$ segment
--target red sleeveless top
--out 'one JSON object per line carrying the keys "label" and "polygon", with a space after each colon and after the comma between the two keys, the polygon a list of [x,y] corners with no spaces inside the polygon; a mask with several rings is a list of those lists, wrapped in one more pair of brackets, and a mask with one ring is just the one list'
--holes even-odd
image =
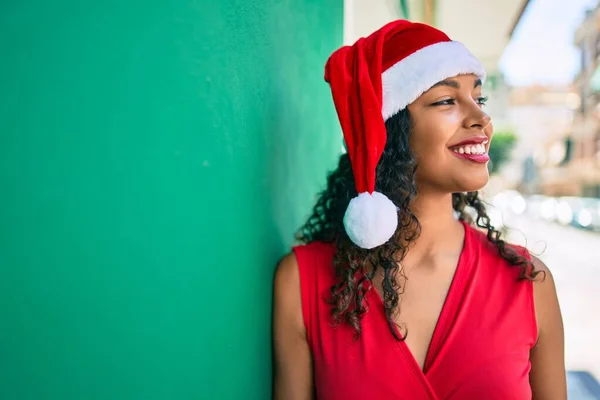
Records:
{"label": "red sleeveless top", "polygon": [[[465,240],[456,271],[432,337],[423,370],[419,366],[404,342],[395,340],[388,327],[382,301],[375,289],[370,290],[366,296],[370,308],[362,320],[362,335],[354,341],[354,330],[346,325],[333,326],[327,301],[330,295],[330,287],[335,281],[332,261],[335,251],[335,245],[317,242],[293,248],[299,267],[303,316],[314,365],[314,378],[317,400],[382,399],[435,400],[508,400],[531,399],[532,394],[529,382],[530,361],[529,354],[537,339],[537,329],[533,299],[532,281],[518,280],[519,268],[510,265],[498,255],[496,248],[490,244],[484,234],[465,224]],[[524,256],[529,254],[522,248]]]}

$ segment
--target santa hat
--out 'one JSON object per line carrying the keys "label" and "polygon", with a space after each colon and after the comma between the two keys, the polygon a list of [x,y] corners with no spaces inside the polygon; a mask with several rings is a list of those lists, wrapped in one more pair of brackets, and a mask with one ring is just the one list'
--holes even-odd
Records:
{"label": "santa hat", "polygon": [[461,43],[451,40],[444,32],[427,25],[399,19],[386,25],[366,38],[361,38],[353,46],[344,46],[333,53],[327,62],[325,69],[325,79],[330,85],[336,110],[340,121],[348,154],[350,158],[358,196],[352,199],[345,213],[344,220],[345,229],[350,239],[360,248],[371,249],[386,243],[397,230],[398,214],[396,206],[383,194],[375,191],[376,167],[384,150],[387,138],[385,121],[410,104],[435,84],[447,78],[463,74],[475,74],[484,82],[485,74],[483,66]]}

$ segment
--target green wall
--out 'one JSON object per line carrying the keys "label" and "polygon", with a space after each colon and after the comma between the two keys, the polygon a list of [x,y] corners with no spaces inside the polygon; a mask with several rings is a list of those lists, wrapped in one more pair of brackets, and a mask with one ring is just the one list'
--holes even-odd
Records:
{"label": "green wall", "polygon": [[342,0],[118,1],[25,1],[0,4],[0,188],[0,399],[267,399],[270,392],[270,327],[271,279],[275,263],[291,243],[292,234],[309,209],[342,144],[323,69],[327,56],[342,43]]}

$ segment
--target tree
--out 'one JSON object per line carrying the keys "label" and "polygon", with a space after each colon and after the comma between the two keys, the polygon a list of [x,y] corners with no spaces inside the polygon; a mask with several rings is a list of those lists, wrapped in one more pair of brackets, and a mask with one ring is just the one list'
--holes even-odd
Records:
{"label": "tree", "polygon": [[505,162],[509,160],[511,152],[515,145],[518,138],[511,132],[498,132],[495,133],[488,153],[490,157],[490,161],[488,165],[491,174],[497,173]]}

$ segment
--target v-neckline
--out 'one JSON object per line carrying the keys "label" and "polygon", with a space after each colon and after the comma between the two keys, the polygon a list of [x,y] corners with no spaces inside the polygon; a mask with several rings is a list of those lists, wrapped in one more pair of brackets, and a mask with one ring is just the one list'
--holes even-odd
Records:
{"label": "v-neckline", "polygon": [[[464,232],[463,245],[458,259],[456,268],[440,312],[438,316],[430,342],[426,352],[423,368],[420,367],[419,363],[404,340],[399,341],[395,340],[409,364],[415,373],[425,377],[431,366],[434,360],[435,355],[439,352],[439,348],[441,341],[447,334],[447,330],[450,328],[446,322],[451,312],[456,311],[454,306],[459,288],[463,280],[465,268],[467,261],[466,255],[469,242],[469,225],[464,221],[459,221],[463,224]],[[387,319],[382,298],[376,289],[373,286],[369,292],[372,292],[379,309],[387,324]],[[426,380],[424,380],[425,388],[427,392],[433,390],[429,386]],[[394,328],[399,337],[400,333],[394,324]]]}

